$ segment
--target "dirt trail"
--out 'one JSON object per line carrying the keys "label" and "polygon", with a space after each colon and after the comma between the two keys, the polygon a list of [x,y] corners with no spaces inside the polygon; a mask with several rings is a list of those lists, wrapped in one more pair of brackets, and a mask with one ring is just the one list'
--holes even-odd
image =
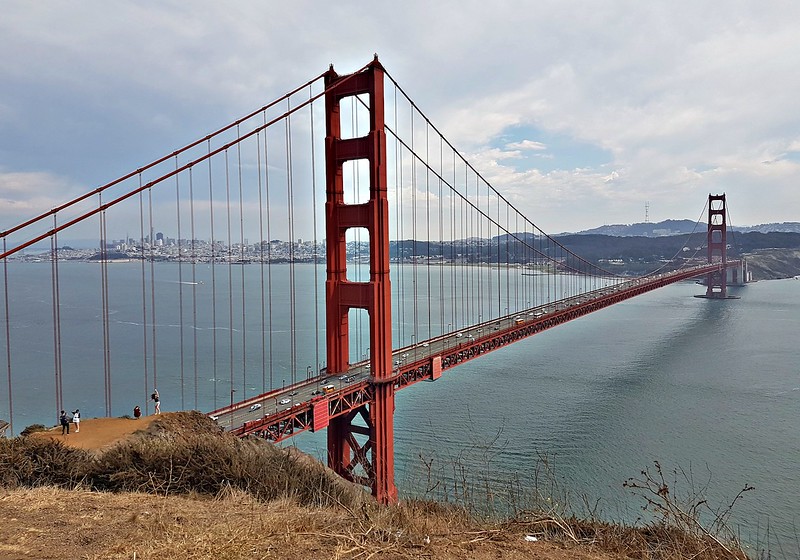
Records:
{"label": "dirt trail", "polygon": [[136,431],[147,429],[152,421],[159,415],[150,416],[144,416],[139,419],[115,418],[82,419],[80,423],[80,432],[75,433],[75,425],[71,423],[69,435],[61,435],[61,427],[59,426],[44,432],[38,432],[32,435],[38,438],[47,438],[64,442],[67,446],[90,450],[101,449],[125,438]]}

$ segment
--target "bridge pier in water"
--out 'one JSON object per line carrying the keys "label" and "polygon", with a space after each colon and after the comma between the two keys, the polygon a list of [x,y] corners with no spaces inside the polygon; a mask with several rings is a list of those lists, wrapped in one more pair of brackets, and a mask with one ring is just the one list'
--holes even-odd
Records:
{"label": "bridge pier in water", "polygon": [[[326,203],[325,207],[327,256],[326,301],[326,347],[329,375],[346,374],[349,370],[349,350],[348,313],[351,308],[365,309],[369,315],[371,386],[372,400],[346,415],[331,419],[328,429],[329,466],[342,477],[370,486],[375,497],[385,503],[397,501],[397,490],[394,480],[393,417],[395,392],[392,375],[391,300],[389,269],[389,210],[387,197],[386,140],[384,125],[384,70],[376,58],[364,70],[344,76],[337,75],[332,67],[326,75]],[[349,228],[365,228],[369,235],[370,259],[369,282],[352,282],[347,279],[346,233]],[[343,99],[368,94],[370,129],[365,137],[341,139],[340,103]],[[344,204],[343,163],[354,160],[367,160],[369,167],[369,200],[360,204]],[[369,438],[362,444],[356,439],[356,435]],[[352,423],[360,417],[366,426]],[[356,470],[359,466],[364,472],[360,475]]]}

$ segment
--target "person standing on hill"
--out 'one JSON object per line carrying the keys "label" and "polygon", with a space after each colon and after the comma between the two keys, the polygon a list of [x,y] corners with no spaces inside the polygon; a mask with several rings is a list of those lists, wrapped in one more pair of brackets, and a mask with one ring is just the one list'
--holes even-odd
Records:
{"label": "person standing on hill", "polygon": [[151,397],[155,404],[155,414],[160,414],[160,396],[157,389],[154,389],[154,391],[151,396]]}
{"label": "person standing on hill", "polygon": [[75,426],[75,433],[79,433],[80,429],[80,414],[79,409],[76,409],[72,414],[74,415],[73,416],[72,420]]}
{"label": "person standing on hill", "polygon": [[61,410],[60,418],[60,422],[62,429],[62,435],[69,435],[69,420],[68,420],[66,412],[63,410]]}

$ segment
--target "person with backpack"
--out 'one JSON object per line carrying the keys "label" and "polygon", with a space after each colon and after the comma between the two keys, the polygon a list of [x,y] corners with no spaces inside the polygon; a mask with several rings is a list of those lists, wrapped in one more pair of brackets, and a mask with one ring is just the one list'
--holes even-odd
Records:
{"label": "person with backpack", "polygon": [[65,411],[61,410],[60,418],[60,422],[62,429],[62,435],[69,435],[69,420]]}

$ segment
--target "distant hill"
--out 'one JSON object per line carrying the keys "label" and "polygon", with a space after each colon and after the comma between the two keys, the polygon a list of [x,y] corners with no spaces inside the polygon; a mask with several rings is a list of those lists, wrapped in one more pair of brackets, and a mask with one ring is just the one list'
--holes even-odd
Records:
{"label": "distant hill", "polygon": [[650,237],[659,237],[689,233],[698,229],[702,229],[703,225],[690,220],[666,220],[658,223],[614,224],[615,225],[606,225],[591,229],[577,232],[578,235],[605,235],[619,237],[637,236]]}
{"label": "distant hill", "polygon": [[800,222],[784,222],[780,223],[772,223],[740,228],[734,228],[735,231],[744,232],[748,232],[771,233],[775,232],[786,233],[800,233]]}
{"label": "distant hill", "polygon": [[[576,235],[604,235],[620,237],[640,236],[647,237],[659,237],[686,234],[696,231],[704,231],[706,227],[705,223],[699,223],[689,220],[667,220],[657,223],[614,224],[577,232]],[[733,227],[734,231],[744,233],[749,232],[770,233],[774,232],[791,233],[800,233],[800,222],[785,222],[781,223],[773,223],[742,227]]]}

